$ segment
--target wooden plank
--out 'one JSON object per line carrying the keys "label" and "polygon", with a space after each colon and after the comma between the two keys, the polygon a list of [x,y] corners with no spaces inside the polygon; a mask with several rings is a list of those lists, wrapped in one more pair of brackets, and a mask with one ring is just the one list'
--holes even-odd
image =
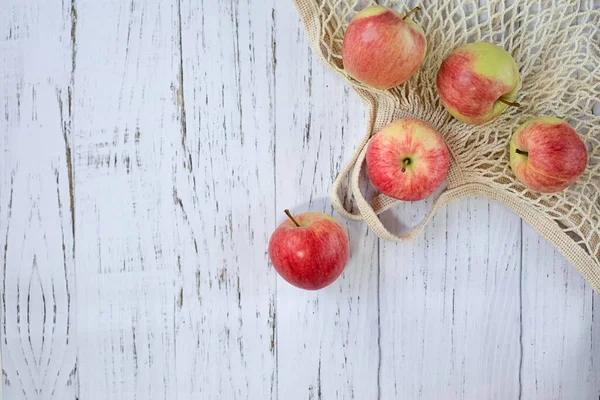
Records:
{"label": "wooden plank", "polygon": [[[365,224],[359,222],[349,223],[341,220],[347,227],[350,239],[351,258],[342,277],[328,287],[316,292],[303,291],[292,286],[279,277],[277,281],[277,295],[278,391],[280,399],[377,399],[378,340],[377,283],[378,262],[376,237],[368,231]],[[332,213],[328,192],[333,181],[363,136],[366,123],[366,109],[355,94],[350,91],[342,80],[332,74],[310,51],[304,30],[292,2],[280,2],[276,10],[277,51],[276,94],[277,103],[276,120],[277,126],[276,181],[276,220],[279,224],[284,218],[283,209],[290,208],[293,212],[318,211]]]}
{"label": "wooden plank", "polygon": [[523,228],[523,270],[522,274],[523,300],[522,312],[523,330],[522,334],[523,356],[521,371],[521,379],[523,387],[523,399],[596,399],[600,397],[600,295],[594,292],[579,273],[544,239],[531,227],[524,223]]}
{"label": "wooden plank", "polygon": [[96,2],[83,1],[76,4],[77,23],[75,38],[77,53],[73,64],[75,89],[73,93],[74,157],[77,286],[77,330],[80,341],[79,354],[80,399],[148,399],[173,397],[177,389],[175,355],[175,313],[178,289],[175,285],[177,263],[174,224],[181,221],[172,182],[176,148],[180,147],[182,127],[178,93],[180,89],[178,23],[176,1],[116,1]]}
{"label": "wooden plank", "polygon": [[55,1],[39,3],[34,1],[8,1],[0,14],[0,65],[2,84],[0,107],[3,112],[0,119],[0,259],[2,263],[1,334],[3,396],[7,399],[74,399],[77,395],[77,343],[72,324],[74,317],[74,275],[72,209],[70,192],[71,134],[67,109],[71,59],[70,32],[71,26],[70,5]]}
{"label": "wooden plank", "polygon": [[[291,3],[279,2],[165,0],[161,2],[44,2],[8,0],[0,16],[0,63],[3,71],[0,104],[0,259],[3,264],[1,351],[3,358],[3,388],[5,398],[58,399],[133,398],[358,398],[598,398],[600,394],[600,299],[566,261],[525,224],[521,268],[520,220],[496,204],[483,200],[466,200],[441,211],[416,241],[398,245],[378,242],[363,223],[345,223],[350,234],[352,257],[343,278],[321,292],[303,292],[290,286],[269,269],[266,247],[270,233],[283,218],[282,208],[332,212],[327,199],[328,188],[364,133],[365,106],[310,53],[302,26]],[[403,221],[417,222],[430,204],[400,206]]]}
{"label": "wooden plank", "polygon": [[176,144],[176,162],[173,171],[179,206],[176,230],[177,255],[180,265],[177,276],[178,301],[175,324],[177,382],[179,398],[232,399],[276,399],[276,320],[275,273],[269,268],[266,244],[274,227],[274,177],[275,129],[273,0],[257,2],[249,0],[222,2],[185,0],[181,2],[182,84],[181,103],[185,113],[186,134]]}
{"label": "wooden plank", "polygon": [[[380,247],[381,378],[381,398],[444,399],[519,398],[519,364],[520,350],[519,339],[520,219],[498,204],[482,199],[467,199],[449,205],[434,217],[421,235],[412,242],[396,244],[381,242]],[[431,200],[417,203],[407,203],[398,207],[397,214],[386,214],[383,218],[391,229],[398,231],[417,224],[430,208]]]}

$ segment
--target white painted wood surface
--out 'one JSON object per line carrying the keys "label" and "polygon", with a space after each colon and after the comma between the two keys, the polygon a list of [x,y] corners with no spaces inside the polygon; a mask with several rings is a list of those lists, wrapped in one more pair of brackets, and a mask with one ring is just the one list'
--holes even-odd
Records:
{"label": "white painted wood surface", "polygon": [[[120,0],[105,1],[3,0],[0,15],[0,111],[0,259],[2,263],[1,319],[2,383],[4,399],[438,399],[596,399],[600,397],[600,298],[552,247],[504,207],[484,199],[468,199],[443,209],[415,242],[398,244],[380,242],[359,222],[346,222],[353,254],[343,277],[321,292],[300,292],[278,277],[268,263],[266,246],[270,233],[283,218],[283,208],[331,212],[326,192],[365,131],[365,109],[354,94],[312,56],[292,1]],[[384,217],[416,223],[430,205],[426,202],[404,205]]]}

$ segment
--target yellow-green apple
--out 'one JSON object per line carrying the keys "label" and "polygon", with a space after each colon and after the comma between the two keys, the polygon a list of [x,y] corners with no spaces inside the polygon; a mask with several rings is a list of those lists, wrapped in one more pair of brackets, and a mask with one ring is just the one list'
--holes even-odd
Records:
{"label": "yellow-green apple", "polygon": [[389,124],[376,133],[371,139],[367,148],[366,159],[369,177],[376,188],[382,193],[397,199],[409,201],[421,200],[432,194],[446,178],[449,166],[449,152],[443,138],[429,124],[414,118],[402,118]]}
{"label": "yellow-green apple", "polygon": [[396,86],[406,81],[415,73],[422,63],[426,53],[427,47],[425,35],[421,27],[407,17],[420,8],[416,8],[403,17],[392,9],[381,6],[371,6],[360,11],[351,21],[344,36],[342,52],[344,68],[349,75],[361,82],[375,88],[385,90]]}
{"label": "yellow-green apple", "polygon": [[438,93],[442,103],[450,114],[462,122],[479,125],[498,117],[508,106],[519,106],[514,102],[520,83],[520,76],[517,64],[509,53],[499,46],[485,42],[476,42],[459,47],[450,53],[443,61],[438,71],[436,82]]}
{"label": "yellow-green apple", "polygon": [[587,165],[587,151],[585,145],[577,133],[567,122],[555,117],[538,117],[523,123],[513,134],[510,141],[510,165],[517,178],[527,187],[538,192],[548,193],[560,191],[571,185],[578,177],[582,175]]}
{"label": "yellow-green apple", "polygon": [[302,289],[313,290],[324,288],[336,280],[341,274],[348,260],[349,242],[347,235],[341,224],[334,218],[326,214],[318,212],[307,212],[293,216],[288,210],[284,210],[289,219],[279,225],[272,235],[269,244],[268,250],[271,261],[275,269],[287,282]]}

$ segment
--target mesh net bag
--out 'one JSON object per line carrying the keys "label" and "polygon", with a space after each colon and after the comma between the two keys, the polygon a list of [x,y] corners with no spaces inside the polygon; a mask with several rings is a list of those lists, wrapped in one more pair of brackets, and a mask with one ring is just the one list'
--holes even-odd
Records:
{"label": "mesh net bag", "polygon": [[[349,77],[343,70],[342,51],[343,34],[352,17],[364,7],[376,3],[368,0],[294,0],[305,27],[313,51],[335,72],[343,76],[369,108],[368,130],[349,163],[334,182],[330,195],[334,208],[345,218],[365,221],[381,239],[393,241],[409,240],[420,232],[437,209],[452,201],[469,196],[482,195],[500,202],[518,214],[554,245],[587,280],[596,292],[600,292],[600,115],[600,100],[600,8],[597,0],[565,1],[535,0],[508,2],[503,0],[398,2],[394,1],[378,1],[383,5],[391,6],[402,14],[418,5],[422,10],[410,17],[424,29],[428,44],[428,53],[422,66],[408,82],[388,91],[381,91],[367,87]],[[360,187],[366,147],[371,135],[392,120],[406,116],[415,117],[426,121],[442,134],[452,155],[446,189],[436,198],[429,213],[417,227],[401,235],[390,232],[377,216],[399,202],[380,193],[368,202]],[[522,105],[517,109],[509,108],[496,119],[484,125],[474,126],[462,123],[451,117],[440,104],[435,85],[437,71],[444,57],[458,46],[475,41],[488,41],[502,46],[513,56],[519,67],[522,81],[517,100]],[[536,116],[556,116],[569,122],[584,140],[589,153],[588,166],[583,176],[568,189],[554,194],[542,194],[529,190],[516,180],[509,166],[509,140],[512,133],[523,122]],[[340,196],[350,191],[357,207],[347,210]]]}

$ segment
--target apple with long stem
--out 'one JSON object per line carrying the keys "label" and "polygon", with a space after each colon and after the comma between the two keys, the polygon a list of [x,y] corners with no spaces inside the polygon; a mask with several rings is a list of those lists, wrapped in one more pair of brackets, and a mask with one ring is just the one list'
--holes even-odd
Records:
{"label": "apple with long stem", "polygon": [[342,58],[345,71],[353,78],[365,84],[378,89],[386,90],[405,82],[416,72],[422,63],[426,54],[427,46],[425,35],[421,27],[407,17],[420,9],[419,6],[413,9],[404,16],[400,15],[394,9],[378,5],[365,8],[352,19],[345,33],[342,48]]}
{"label": "apple with long stem", "polygon": [[555,117],[538,117],[523,123],[513,134],[510,141],[510,165],[516,177],[527,187],[538,192],[549,193],[560,191],[571,185],[582,175],[586,168],[588,159],[587,150],[584,143],[576,132],[567,122]]}
{"label": "apple with long stem", "polygon": [[293,216],[288,210],[284,210],[288,219],[279,225],[270,238],[268,252],[272,263],[275,269],[287,282],[302,289],[315,290],[328,286],[340,276],[346,265],[349,253],[349,241],[346,233],[341,224],[334,218],[324,213],[316,212],[307,212]]}
{"label": "apple with long stem", "polygon": [[485,123],[494,119],[509,107],[516,107],[520,105],[515,101],[520,83],[520,75],[517,64],[509,53],[501,47],[487,42],[476,42],[459,47],[450,53],[443,61],[438,71],[436,82],[438,92],[441,102],[450,114],[462,122],[476,125]]}
{"label": "apple with long stem", "polygon": [[367,148],[366,159],[369,177],[376,188],[382,193],[399,200],[412,201],[422,200],[435,192],[445,179],[449,168],[449,151],[441,135],[435,131],[433,127],[418,119],[412,118],[402,118],[389,124],[376,133],[371,139]]}

